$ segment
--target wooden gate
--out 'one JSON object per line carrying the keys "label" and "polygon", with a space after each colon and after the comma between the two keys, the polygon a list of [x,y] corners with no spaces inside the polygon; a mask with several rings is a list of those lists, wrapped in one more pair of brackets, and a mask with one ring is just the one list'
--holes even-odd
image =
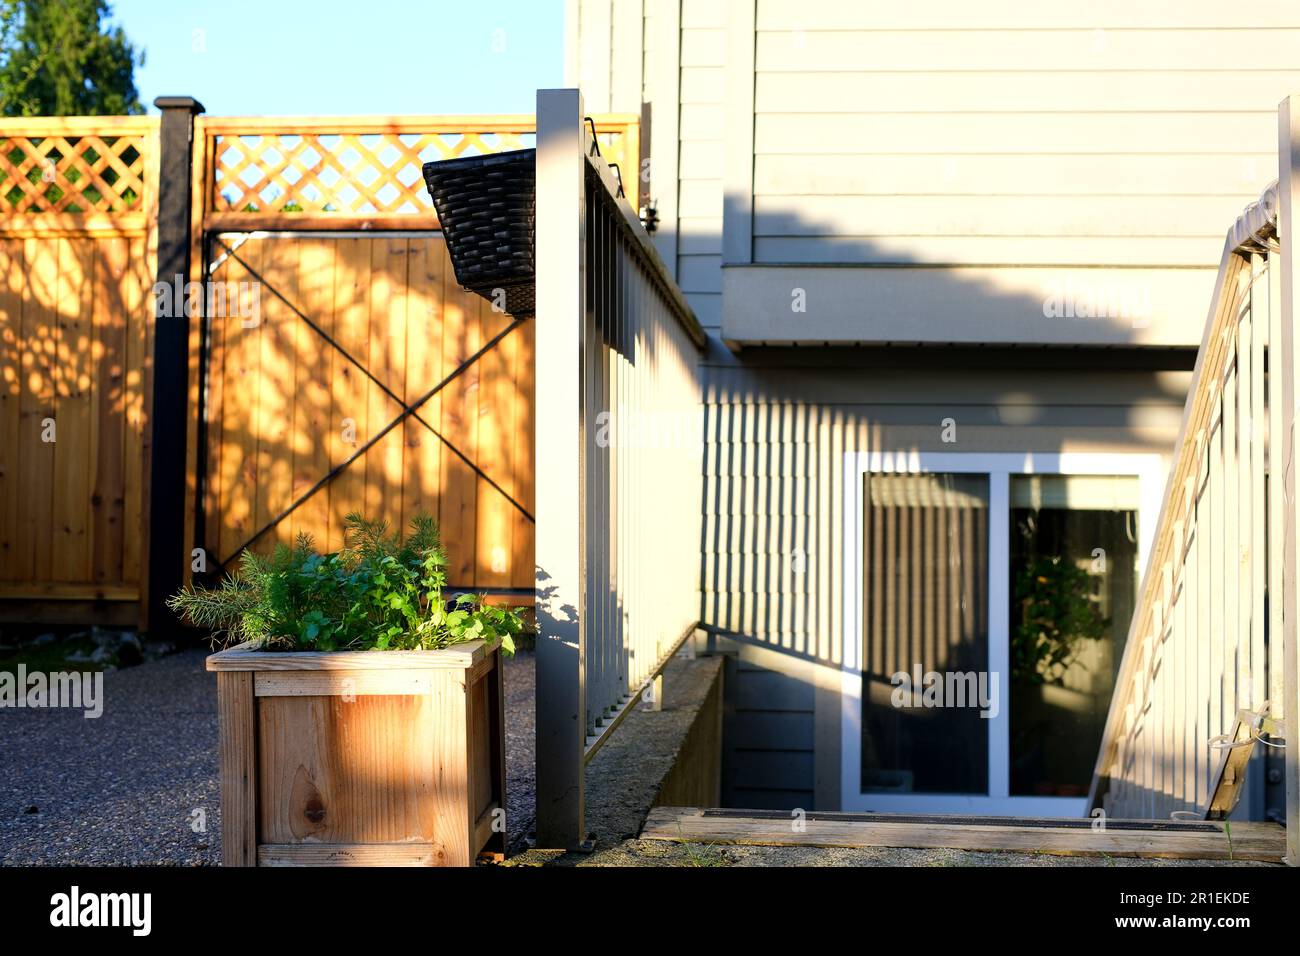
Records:
{"label": "wooden gate", "polygon": [[[261,552],[308,532],[320,547],[341,547],[345,515],[354,510],[404,528],[419,511],[437,517],[450,555],[449,579],[455,586],[483,590],[531,588],[533,579],[532,462],[533,323],[519,322],[458,287],[439,232],[392,232],[376,236],[354,233],[218,234],[210,242],[208,327],[201,541],[214,565],[228,565],[246,545]],[[432,396],[398,421],[404,411],[432,391]]]}
{"label": "wooden gate", "polygon": [[[196,227],[190,269],[226,293],[225,307],[207,308],[203,335],[192,340],[194,405],[194,545],[206,551],[209,570],[228,567],[244,546],[263,552],[306,531],[323,548],[341,546],[344,516],[353,509],[404,527],[421,510],[437,517],[449,556],[451,585],[481,591],[518,591],[511,599],[530,601],[534,584],[533,324],[496,311],[457,284],[419,168],[424,161],[529,147],[536,140],[533,116],[465,117],[199,118],[195,121]],[[629,170],[637,168],[640,149],[636,116],[603,116],[593,120],[603,150]],[[252,323],[246,307],[253,295],[260,299],[260,318]],[[629,195],[636,201],[636,176],[628,176]]]}

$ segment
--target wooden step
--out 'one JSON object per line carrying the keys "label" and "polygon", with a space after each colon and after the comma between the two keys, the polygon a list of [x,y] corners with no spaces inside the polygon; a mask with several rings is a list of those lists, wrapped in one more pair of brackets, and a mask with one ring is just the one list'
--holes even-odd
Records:
{"label": "wooden step", "polygon": [[1033,819],[1010,817],[965,818],[959,815],[917,815],[809,812],[799,822],[788,812],[656,807],[650,811],[641,838],[688,843],[788,846],[930,848],[1093,856],[1281,862],[1286,852],[1284,827],[1267,823],[1196,821],[1107,820],[1105,829],[1093,829],[1093,821],[1075,818]]}

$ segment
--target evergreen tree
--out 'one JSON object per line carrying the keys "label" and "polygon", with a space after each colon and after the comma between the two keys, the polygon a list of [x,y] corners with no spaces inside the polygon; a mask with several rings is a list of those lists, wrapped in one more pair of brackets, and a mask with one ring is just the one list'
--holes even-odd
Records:
{"label": "evergreen tree", "polygon": [[0,0],[0,113],[7,116],[120,115],[144,113],[133,79],[134,66],[143,63],[143,53],[136,50],[120,27],[108,29],[104,21],[112,15],[107,0]]}

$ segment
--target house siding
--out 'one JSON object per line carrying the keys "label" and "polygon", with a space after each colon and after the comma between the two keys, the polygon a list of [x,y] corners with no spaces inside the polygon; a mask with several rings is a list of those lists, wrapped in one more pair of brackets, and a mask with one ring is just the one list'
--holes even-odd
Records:
{"label": "house siding", "polygon": [[[675,157],[652,156],[651,195],[657,199],[668,193],[674,197],[673,209],[660,208],[674,237],[668,257],[679,284],[706,330],[716,333],[721,329],[723,200],[722,195],[722,161],[724,130],[724,69],[726,57],[726,0],[673,0],[675,18],[664,12],[665,0],[575,0],[570,15],[579,18],[570,40],[577,52],[577,63],[570,57],[569,74],[582,89],[588,111],[641,112],[644,102],[650,105],[648,117],[653,132],[655,122],[676,124]],[[655,39],[663,35],[656,18],[675,23],[676,49],[659,50]],[[625,69],[610,61],[610,49],[615,51],[614,61],[639,64],[640,74],[635,83]],[[618,25],[640,20],[639,51],[628,30]],[[656,74],[654,64],[668,64],[678,82]],[[655,177],[656,171],[673,177],[675,187],[669,192]],[[672,103],[664,103],[662,89],[674,97]]]}
{"label": "house siding", "polygon": [[[752,182],[725,182],[727,194],[748,194],[733,226],[752,224],[752,252],[725,281],[724,336],[733,342],[816,341],[974,341],[1197,345],[1227,225],[1276,175],[1276,103],[1300,83],[1300,7],[1279,1],[1254,6],[1243,16],[1206,0],[1148,9],[1120,3],[979,4],[950,0],[910,7],[844,4],[830,0],[757,0],[754,13]],[[1134,291],[1150,306],[1139,322],[1053,322],[1042,313],[1045,300],[1064,287],[1103,299]],[[951,308],[945,290],[959,270],[962,285],[990,290],[999,310],[976,321]],[[837,265],[836,290],[811,297],[820,280],[811,269],[763,269],[762,266]],[[811,290],[806,313],[790,314],[790,289]]]}
{"label": "house siding", "polygon": [[[936,356],[934,373],[867,363],[841,351],[800,350],[800,359],[777,358],[760,367],[746,366],[719,353],[703,367],[707,445],[704,472],[705,529],[702,553],[702,617],[718,649],[735,656],[726,717],[723,802],[741,807],[830,809],[839,805],[839,729],[843,626],[843,462],[847,452],[882,450],[965,452],[1123,452],[1168,454],[1178,431],[1189,372],[964,368]],[[956,443],[942,441],[943,420],[956,422]]]}
{"label": "house siding", "polygon": [[[654,78],[642,86],[655,128],[653,170],[671,175],[651,182],[663,219],[658,242],[713,342],[701,369],[707,442],[701,467],[706,514],[701,559],[701,615],[715,647],[728,656],[723,802],[737,807],[834,809],[840,801],[840,757],[844,454],[864,450],[1171,453],[1190,376],[1151,352],[1112,363],[1098,350],[1070,367],[1044,367],[1039,349],[1002,363],[950,345],[1195,347],[1199,343],[1226,227],[1276,174],[1276,102],[1300,84],[1300,5],[1272,0],[1239,10],[1201,0],[1149,9],[1121,0],[1084,4],[940,1],[921,7],[814,0],[645,0],[655,19]],[[1046,317],[1047,299],[1073,290],[1100,300],[1145,296],[1144,315]],[[893,345],[940,344],[936,350],[726,347],[756,345]],[[941,442],[941,421],[956,420],[958,444]]]}
{"label": "house siding", "polygon": [[[889,8],[816,0],[571,0],[570,78],[582,87],[590,111],[640,111],[675,128],[672,147],[657,147],[651,158],[674,182],[650,183],[671,239],[670,265],[705,327],[734,343],[926,341],[1197,346],[1227,223],[1276,176],[1276,102],[1300,84],[1300,8],[1287,0],[1268,0],[1241,12],[1204,0],[1145,10],[1126,2],[978,5],[942,0],[924,7]],[[1103,302],[1137,295],[1147,311],[1141,317],[1055,321],[1042,313],[1047,299],[1070,291]],[[737,24],[752,31],[752,68],[734,78],[735,56]],[[752,154],[729,166],[725,150],[745,147],[728,126],[752,132]],[[987,300],[971,312],[951,307],[955,289]],[[793,289],[818,290],[802,313],[789,309]],[[745,231],[735,256],[724,255],[723,231]]]}
{"label": "house siding", "polygon": [[681,0],[680,101],[680,148],[678,160],[678,226],[677,280],[706,330],[717,332],[721,327],[723,198],[721,161],[725,129],[724,106],[724,69],[726,58],[726,3],[719,0]]}

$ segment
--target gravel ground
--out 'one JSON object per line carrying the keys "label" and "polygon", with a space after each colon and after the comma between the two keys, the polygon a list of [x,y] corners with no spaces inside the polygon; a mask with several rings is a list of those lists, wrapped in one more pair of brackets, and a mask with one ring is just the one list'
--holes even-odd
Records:
{"label": "gravel ground", "polygon": [[[101,717],[87,720],[79,710],[0,708],[0,865],[216,865],[221,861],[215,679],[203,669],[207,650],[193,648],[156,661],[104,674],[104,711]],[[525,651],[505,664],[508,835],[516,846],[533,823],[534,747],[533,654]],[[190,825],[196,810],[204,814],[204,831],[196,833]]]}
{"label": "gravel ground", "polygon": [[[151,864],[203,865],[219,863],[219,814],[215,680],[202,669],[206,651],[195,648],[140,666],[104,673],[104,711],[101,717],[87,720],[80,711],[53,709],[0,709],[0,863],[72,865]],[[191,821],[196,809],[206,816],[204,832],[193,832]]]}
{"label": "gravel ground", "polygon": [[523,838],[533,827],[535,816],[535,654],[531,651],[521,651],[513,658],[505,661],[503,674],[505,687],[506,815],[508,849],[513,852],[522,847]]}
{"label": "gravel ground", "polygon": [[[98,719],[85,719],[80,711],[0,709],[0,865],[214,865],[219,863],[219,806],[215,682],[202,668],[206,650],[196,649],[104,675],[105,713]],[[511,862],[521,865],[642,866],[1085,866],[1216,865],[1195,861],[1104,859],[952,850],[846,849],[679,844],[631,838],[653,797],[659,766],[669,754],[671,711],[633,714],[588,769],[590,823],[601,839],[594,855],[523,852]],[[534,820],[534,654],[525,652],[505,664],[506,704],[507,812],[509,844],[517,849]],[[197,811],[205,818],[202,832],[193,831]]]}

